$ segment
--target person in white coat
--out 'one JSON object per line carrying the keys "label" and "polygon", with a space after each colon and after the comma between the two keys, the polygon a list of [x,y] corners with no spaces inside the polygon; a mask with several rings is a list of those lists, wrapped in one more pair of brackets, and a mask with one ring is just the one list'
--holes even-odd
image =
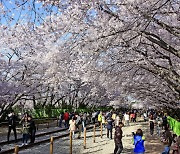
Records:
{"label": "person in white coat", "polygon": [[127,111],[124,115],[125,126],[129,126],[129,123],[130,117],[128,112]]}

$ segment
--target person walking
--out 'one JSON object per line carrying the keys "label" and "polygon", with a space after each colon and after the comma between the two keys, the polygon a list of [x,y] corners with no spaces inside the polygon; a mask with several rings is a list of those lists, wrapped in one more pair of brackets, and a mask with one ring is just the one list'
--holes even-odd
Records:
{"label": "person walking", "polygon": [[122,135],[123,133],[121,128],[123,127],[123,123],[121,122],[119,122],[119,125],[115,126],[115,130],[114,139],[115,145],[114,154],[120,154],[122,152],[123,148],[122,139]]}
{"label": "person walking", "polygon": [[96,121],[96,112],[93,112],[92,115],[92,121],[94,125]]}
{"label": "person walking", "polygon": [[134,112],[133,111],[132,116],[133,122],[136,122],[136,113]]}
{"label": "person walking", "polygon": [[169,154],[170,152],[170,148],[173,141],[175,142],[171,133],[169,129],[169,126],[167,125],[164,127],[165,131],[164,130],[163,135],[161,141],[163,142],[164,146],[164,152],[163,150],[162,154]]}
{"label": "person walking", "polygon": [[143,135],[143,131],[141,129],[137,129],[136,134],[133,133],[134,145],[134,151],[133,149],[134,153],[135,154],[144,154],[145,153],[145,149],[144,145],[145,137]]}
{"label": "person walking", "polygon": [[98,115],[98,122],[100,128],[102,121],[102,113],[101,111]]}
{"label": "person walking", "polygon": [[75,139],[75,135],[76,125],[76,120],[74,119],[77,119],[73,116],[71,120],[69,122],[69,130],[73,132],[72,133],[73,139]]}
{"label": "person walking", "polygon": [[86,127],[86,126],[88,119],[87,121],[88,117],[87,119],[87,113],[85,112],[82,116],[82,133]]}
{"label": "person walking", "polygon": [[164,116],[162,118],[162,129],[165,130],[165,128],[166,128],[168,124],[167,117],[167,113],[164,113]]}
{"label": "person walking", "polygon": [[133,122],[133,116],[134,116],[132,111],[130,114],[130,121]]}
{"label": "person walking", "polygon": [[125,126],[129,126],[129,123],[130,117],[127,111],[124,115],[125,125]]}
{"label": "person walking", "polygon": [[113,121],[115,121],[116,117],[117,116],[115,112],[113,112],[112,117]]}
{"label": "person walking", "polygon": [[82,115],[80,114],[79,116],[77,113],[76,118],[76,125],[78,129],[78,139],[82,138],[81,137],[82,127]]}
{"label": "person walking", "polygon": [[30,117],[29,115],[28,120],[30,124],[28,125],[30,125],[29,128],[30,142],[30,143],[34,143],[35,139],[36,128],[34,120],[33,120],[31,115]]}
{"label": "person walking", "polygon": [[62,128],[62,124],[64,117],[64,112],[61,112],[59,116],[59,127]]}
{"label": "person walking", "polygon": [[143,114],[144,122],[148,121],[147,120],[147,113],[145,111]]}
{"label": "person walking", "polygon": [[106,115],[102,114],[102,125],[105,129],[106,119],[105,121],[105,116]]}
{"label": "person walking", "polygon": [[180,154],[180,136],[178,136],[175,134],[173,134],[174,143],[173,143],[171,147],[172,151],[172,154]]}
{"label": "person walking", "polygon": [[17,117],[14,113],[14,111],[11,111],[10,115],[9,113],[8,115],[7,119],[8,117],[8,132],[7,139],[8,143],[9,141],[11,130],[13,130],[14,134],[15,142],[17,142],[17,139],[16,126]]}
{"label": "person walking", "polygon": [[117,115],[114,123],[115,123],[115,127],[118,126],[119,126],[119,124],[120,120],[121,122],[120,117],[121,116]]}
{"label": "person walking", "polygon": [[150,131],[150,135],[153,136],[154,132],[154,121],[153,116],[151,116],[149,121]]}
{"label": "person walking", "polygon": [[113,120],[111,116],[109,116],[106,121],[107,121],[107,138],[109,138],[109,133],[110,135],[110,139],[112,139],[112,134],[113,124]]}
{"label": "person walking", "polygon": [[66,110],[64,114],[64,115],[63,119],[64,117],[65,124],[65,128],[69,128],[69,114]]}
{"label": "person walking", "polygon": [[159,137],[161,133],[161,129],[162,121],[159,115],[158,115],[156,119],[156,126],[157,134]]}

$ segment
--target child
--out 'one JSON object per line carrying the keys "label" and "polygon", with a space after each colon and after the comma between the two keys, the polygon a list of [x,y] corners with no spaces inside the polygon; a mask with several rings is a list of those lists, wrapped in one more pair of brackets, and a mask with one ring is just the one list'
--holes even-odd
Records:
{"label": "child", "polygon": [[141,129],[138,129],[136,132],[136,134],[133,133],[134,137],[134,147],[135,145],[134,150],[134,154],[144,154],[145,153],[145,149],[144,145],[145,137],[144,138],[143,133]]}

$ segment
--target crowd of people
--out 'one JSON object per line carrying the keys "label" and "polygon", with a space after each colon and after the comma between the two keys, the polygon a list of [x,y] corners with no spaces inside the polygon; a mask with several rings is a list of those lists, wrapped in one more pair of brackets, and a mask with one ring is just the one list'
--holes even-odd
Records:
{"label": "crowd of people", "polygon": [[[128,111],[125,115],[121,114],[117,114],[116,112],[108,112],[104,113],[101,111],[99,111],[91,113],[78,113],[74,112],[70,113],[66,112],[60,114],[59,119],[59,126],[60,128],[64,125],[65,128],[69,128],[69,129],[72,133],[73,139],[75,139],[75,131],[78,130],[78,137],[76,138],[81,138],[81,131],[82,133],[87,124],[91,123],[93,124],[98,123],[98,126],[101,127],[101,124],[103,128],[107,129],[107,138],[112,139],[113,139],[113,134],[112,136],[113,130],[114,127],[116,129],[115,138],[115,143],[116,147],[114,151],[117,153],[121,152],[123,148],[122,141],[121,142],[122,135],[122,131],[121,129],[124,125],[122,122],[124,116],[125,120],[125,125],[130,126],[129,125],[130,117]],[[133,116],[133,118],[136,118],[136,116]],[[133,121],[135,122],[137,120],[131,120]]]}
{"label": "crowd of people", "polygon": [[179,138],[176,134],[172,134],[170,130],[167,118],[167,113],[162,114],[162,113],[158,112],[160,113],[154,112],[150,112],[149,115],[149,121],[150,135],[153,136],[154,136],[155,132],[154,134],[155,127],[156,125],[156,134],[160,139],[161,141],[164,145],[164,152],[163,150],[162,154],[169,154],[170,152],[170,146],[173,152],[171,153],[173,154],[180,154],[179,147],[180,149],[180,136]]}
{"label": "crowd of people", "polygon": [[[28,140],[30,139],[30,143],[34,143],[35,139],[36,128],[35,123],[31,115],[30,115],[26,112],[20,120],[19,123],[20,124],[22,125],[22,130],[21,128],[22,136],[22,145],[26,145],[28,144]],[[9,125],[8,130],[7,140],[9,143],[9,141],[11,130],[13,130],[14,134],[15,142],[17,142],[17,138],[16,127],[18,119],[18,117],[14,114],[14,110],[13,112],[12,110],[10,114],[8,114],[8,127]]]}
{"label": "crowd of people", "polygon": [[[167,113],[160,112],[153,110],[149,110],[144,112],[139,112],[136,110],[134,110],[130,112],[123,112],[125,113],[119,112],[108,112],[104,113],[100,112],[98,114],[94,114],[92,115],[97,115],[97,120],[100,126],[101,122],[105,128],[106,126],[107,132],[107,138],[113,139],[112,138],[112,131],[114,127],[115,129],[114,139],[115,145],[114,154],[118,154],[122,152],[123,148],[122,139],[122,135],[123,133],[121,128],[125,126],[128,127],[130,122],[134,123],[138,120],[137,119],[138,114],[143,116],[145,122],[149,122],[150,135],[153,137],[159,137],[159,138],[164,145],[164,150],[161,154],[169,154],[170,152],[170,146],[172,150],[172,154],[180,154],[179,147],[180,149],[180,137],[172,133],[170,130],[167,118]],[[137,132],[132,134],[133,136],[134,154],[144,154],[145,152],[145,148],[144,144],[145,138],[143,135],[143,133],[142,129],[138,129]]]}
{"label": "crowd of people", "polygon": [[[163,114],[160,112],[151,111],[139,112],[136,110],[128,112],[115,112],[111,111],[109,112],[105,112],[99,111],[91,113],[80,113],[72,112],[70,113],[66,111],[61,113],[59,116],[59,126],[60,128],[64,127],[70,130],[72,134],[73,139],[75,139],[75,131],[78,130],[78,134],[77,138],[81,138],[81,134],[84,130],[86,126],[90,123],[94,124],[97,123],[99,127],[102,127],[107,130],[107,138],[113,139],[113,128],[114,130],[114,139],[115,145],[114,154],[120,154],[123,150],[123,145],[122,140],[123,134],[122,127],[126,127],[130,126],[130,122],[132,123],[136,123],[137,116],[143,116],[145,122],[149,122],[150,135],[153,137],[155,135],[160,138],[164,145],[164,150],[161,154],[169,154],[171,145],[173,150],[173,154],[178,154],[179,150],[180,139],[177,135],[173,135],[169,129],[168,121],[167,118],[167,114]],[[19,123],[22,124],[22,131],[23,145],[27,145],[30,138],[30,143],[34,143],[36,130],[35,123],[31,116],[26,113],[21,119]],[[144,144],[145,138],[143,135],[143,132],[141,128],[136,130],[136,133],[132,133],[133,139],[134,150],[134,154],[145,154],[145,148]],[[17,142],[16,124],[17,118],[13,111],[8,115],[9,128],[8,131],[7,139],[9,142],[9,137],[12,129],[13,130],[15,139]]]}

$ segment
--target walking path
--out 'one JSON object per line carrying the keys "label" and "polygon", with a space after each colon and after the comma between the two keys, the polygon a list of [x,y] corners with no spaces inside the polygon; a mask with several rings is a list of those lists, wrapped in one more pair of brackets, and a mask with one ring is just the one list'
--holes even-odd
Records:
{"label": "walking path", "polygon": [[[85,150],[83,147],[83,137],[80,139],[74,139],[73,142],[73,154],[113,154],[114,148],[114,141],[113,139],[111,140],[106,137],[106,130],[104,127],[103,134],[103,138],[100,137],[100,131],[99,127],[96,131],[96,141],[97,142],[93,143],[93,137],[92,139],[93,131],[91,130],[87,131],[86,148]],[[160,154],[163,150],[163,145],[155,134],[153,137],[150,136],[148,123],[142,122],[138,122],[136,123],[131,123],[131,125],[126,127],[123,127],[123,143],[124,149],[122,153],[125,154],[132,154],[133,149],[132,138],[132,132],[136,132],[137,129],[140,128],[143,130],[144,134],[146,137],[145,145],[147,154]],[[69,154],[70,149],[69,146],[69,137],[65,137],[65,138],[54,141],[54,154]],[[44,144],[37,146],[39,147],[34,147],[31,149],[27,149],[19,152],[19,154],[49,154],[49,143],[45,144]],[[77,138],[77,133],[76,136]]]}
{"label": "walking path", "polygon": [[[132,154],[133,148],[132,136],[132,132],[136,132],[137,129],[140,128],[143,130],[144,134],[146,137],[145,145],[146,151],[147,154],[160,154],[163,150],[163,146],[158,137],[154,135],[153,137],[150,136],[148,123],[140,122],[142,123],[135,123],[131,124],[131,126],[124,127],[122,128],[123,132],[123,141],[122,139],[124,149],[122,153],[125,154]],[[106,137],[106,129],[103,134],[104,134],[102,139],[99,137],[96,138],[96,143],[94,143],[92,142],[92,138],[88,138],[87,141],[87,148],[85,149],[81,148],[80,151],[80,153],[85,154],[89,154],[93,153],[98,154],[113,154],[114,148],[114,140],[111,140]],[[93,135],[88,133],[89,137],[90,136]]]}

